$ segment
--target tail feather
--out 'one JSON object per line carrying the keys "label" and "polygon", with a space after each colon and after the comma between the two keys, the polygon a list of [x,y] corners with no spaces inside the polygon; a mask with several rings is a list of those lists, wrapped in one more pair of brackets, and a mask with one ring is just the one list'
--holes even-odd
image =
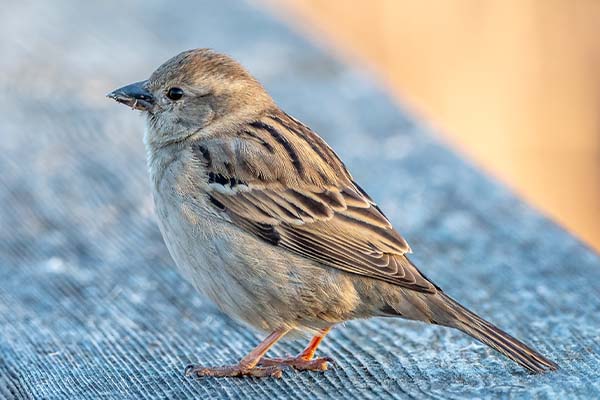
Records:
{"label": "tail feather", "polygon": [[530,371],[536,373],[541,373],[558,369],[558,365],[540,354],[523,343],[467,309],[454,300],[443,293],[439,293],[445,306],[449,308],[454,317],[441,324],[450,326],[460,330],[498,351]]}

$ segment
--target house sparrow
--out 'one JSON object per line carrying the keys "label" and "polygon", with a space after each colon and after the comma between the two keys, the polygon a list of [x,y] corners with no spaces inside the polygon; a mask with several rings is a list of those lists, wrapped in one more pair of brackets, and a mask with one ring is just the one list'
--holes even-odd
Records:
{"label": "house sparrow", "polygon": [[[271,334],[236,365],[215,367],[189,366],[185,375],[225,377],[229,376],[280,377],[285,366],[301,370],[326,370],[331,359],[324,357],[314,358],[317,346],[333,326],[348,320],[382,316],[395,316],[459,329],[498,351],[530,371],[537,373],[557,369],[556,364],[462,306],[422,274],[407,256],[411,248],[371,198],[354,180],[335,152],[311,129],[279,108],[256,79],[232,58],[206,49],[185,51],[166,62],[147,79],[115,90],[107,96],[144,113],[147,124],[144,140],[154,200],[160,228],[169,251],[183,275],[227,315],[240,322]],[[308,333],[314,336],[306,349],[296,357],[269,360],[265,354],[282,336],[296,332]]]}

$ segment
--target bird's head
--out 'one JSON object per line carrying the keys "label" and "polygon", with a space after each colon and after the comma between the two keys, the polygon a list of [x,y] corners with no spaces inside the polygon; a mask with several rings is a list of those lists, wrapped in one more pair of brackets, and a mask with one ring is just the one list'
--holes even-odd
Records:
{"label": "bird's head", "polygon": [[134,109],[141,110],[147,116],[149,141],[159,144],[177,142],[197,133],[217,121],[221,121],[220,126],[226,126],[237,119],[255,116],[272,105],[272,100],[257,80],[252,77],[241,65],[231,58],[208,49],[196,49],[183,52],[165,62],[146,80],[127,85],[111,92],[107,96]]}

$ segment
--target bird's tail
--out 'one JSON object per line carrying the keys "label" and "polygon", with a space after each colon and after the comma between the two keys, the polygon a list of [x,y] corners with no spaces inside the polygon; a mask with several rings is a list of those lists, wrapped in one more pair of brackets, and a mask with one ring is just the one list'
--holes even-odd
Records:
{"label": "bird's tail", "polygon": [[464,332],[508,357],[533,373],[541,373],[558,369],[558,365],[540,354],[526,345],[467,309],[451,298],[443,293],[438,293],[439,298],[442,302],[444,307],[449,309],[452,318],[439,324],[446,325],[456,328]]}

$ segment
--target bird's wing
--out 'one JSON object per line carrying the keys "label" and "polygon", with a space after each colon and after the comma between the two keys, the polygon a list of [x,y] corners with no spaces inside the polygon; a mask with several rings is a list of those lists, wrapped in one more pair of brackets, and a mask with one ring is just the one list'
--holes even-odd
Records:
{"label": "bird's wing", "polygon": [[403,237],[395,231],[389,221],[373,201],[354,181],[342,162],[326,143],[316,133],[281,111],[274,112],[242,126],[235,138],[199,140],[192,145],[192,152],[207,172],[205,186],[209,199],[217,212],[229,221],[269,243],[319,263],[348,272],[377,279],[422,292],[436,292],[436,287],[423,276],[404,254],[411,251]]}

